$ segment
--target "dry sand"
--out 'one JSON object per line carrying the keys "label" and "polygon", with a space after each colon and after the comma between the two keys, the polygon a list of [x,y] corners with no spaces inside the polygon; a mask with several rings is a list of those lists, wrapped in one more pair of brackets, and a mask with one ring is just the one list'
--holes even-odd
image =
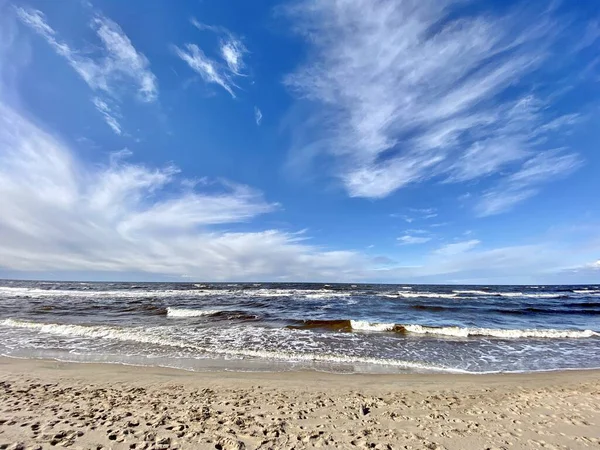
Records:
{"label": "dry sand", "polygon": [[54,446],[91,449],[239,449],[364,448],[387,449],[561,449],[600,448],[600,371],[590,371],[513,375],[338,375],[308,372],[286,373],[195,373],[167,369],[95,364],[77,364],[0,358],[0,448],[50,449]]}

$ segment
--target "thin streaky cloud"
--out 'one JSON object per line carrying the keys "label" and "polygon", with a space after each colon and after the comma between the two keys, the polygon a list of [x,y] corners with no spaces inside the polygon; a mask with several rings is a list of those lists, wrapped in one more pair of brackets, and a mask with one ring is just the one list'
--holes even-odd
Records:
{"label": "thin streaky cloud", "polygon": [[117,118],[118,113],[114,112],[105,101],[98,97],[93,97],[92,101],[97,110],[101,113],[104,119],[107,124],[117,135],[121,135],[122,131],[121,126]]}
{"label": "thin streaky cloud", "polygon": [[464,16],[455,13],[461,2],[456,0],[410,2],[353,0],[341,2],[321,2],[314,0],[300,0],[291,3],[285,10],[299,33],[311,48],[307,61],[285,78],[285,84],[299,99],[316,105],[314,114],[322,116],[312,133],[291,152],[309,152],[303,148],[322,148],[336,159],[335,173],[351,197],[383,198],[408,185],[434,180],[450,183],[462,183],[502,173],[508,173],[545,150],[546,134],[570,127],[578,114],[553,114],[551,95],[545,98],[532,92],[530,81],[545,69],[557,43],[569,38],[560,33],[568,26],[553,16],[554,10],[514,9],[502,14],[495,12]]}
{"label": "thin streaky cloud", "polygon": [[236,96],[233,90],[234,85],[220,66],[220,64],[206,56],[204,52],[195,44],[186,44],[184,49],[175,46],[174,49],[176,53],[182,60],[188,64],[190,68],[200,75],[205,82],[217,84],[227,91],[234,99]]}
{"label": "thin streaky cloud", "polygon": [[223,64],[209,58],[197,45],[188,43],[186,45],[188,58],[184,58],[181,54],[182,50],[178,48],[178,55],[183,59],[209,83],[217,83],[227,90],[233,96],[233,88],[236,87],[232,80],[236,77],[241,77],[245,76],[246,63],[244,58],[249,52],[241,39],[225,27],[205,24],[192,17],[190,20],[193,26],[202,31],[209,31],[219,36],[218,53],[222,60]]}
{"label": "thin streaky cloud", "polygon": [[261,110],[257,107],[254,108],[255,121],[258,126],[260,126],[262,122],[263,116]]}
{"label": "thin streaky cloud", "polygon": [[475,207],[476,213],[482,217],[498,214],[509,210],[517,204],[530,198],[537,194],[544,184],[550,180],[556,180],[567,176],[576,170],[583,164],[579,156],[554,150],[541,153],[526,161],[518,170],[502,180],[493,188],[484,193],[479,199]]}
{"label": "thin streaky cloud", "polygon": [[16,9],[18,16],[23,23],[30,27],[46,40],[51,47],[60,55],[66,59],[69,64],[93,90],[99,90],[116,96],[125,80],[133,83],[141,100],[147,102],[156,100],[158,93],[158,83],[155,75],[151,72],[147,58],[141,53],[136,50],[130,40],[116,23],[105,17],[98,15],[92,20],[91,25],[103,45],[103,55],[96,58],[87,57],[66,43],[59,40],[56,32],[46,21],[45,15],[39,10],[20,8]]}
{"label": "thin streaky cloud", "polygon": [[102,16],[97,16],[93,21],[94,28],[99,37],[103,42],[107,52],[108,59],[105,63],[104,71],[109,73],[114,71],[116,78],[123,76],[134,81],[138,87],[138,91],[141,99],[150,102],[156,100],[158,93],[158,85],[156,77],[149,69],[149,61],[144,55],[136,50],[129,39],[121,29],[118,24],[107,18]]}
{"label": "thin streaky cloud", "polygon": [[473,240],[463,241],[445,245],[435,250],[433,254],[437,256],[448,257],[468,252],[478,246],[482,242],[473,238]]}
{"label": "thin streaky cloud", "polygon": [[199,22],[196,18],[192,17],[189,22],[199,30],[204,31],[210,31],[215,33],[226,34],[230,33],[228,29],[224,27],[213,25],[209,25]]}
{"label": "thin streaky cloud", "polygon": [[428,242],[432,239],[429,237],[419,236],[405,235],[396,239],[403,245],[423,244],[424,243]]}

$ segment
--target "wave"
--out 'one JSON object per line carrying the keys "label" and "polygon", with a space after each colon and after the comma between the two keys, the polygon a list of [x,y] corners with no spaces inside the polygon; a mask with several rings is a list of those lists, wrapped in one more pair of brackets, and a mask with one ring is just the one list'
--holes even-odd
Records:
{"label": "wave", "polygon": [[415,305],[411,305],[410,307],[411,309],[429,311],[437,312],[441,311],[452,310],[458,309],[454,307],[449,307],[437,305],[427,305],[417,304]]}
{"label": "wave", "polygon": [[493,295],[496,294],[488,291],[476,290],[453,290],[452,292],[456,294],[478,295]]}
{"label": "wave", "polygon": [[502,338],[586,338],[600,335],[592,330],[541,329],[500,329],[461,327],[454,326],[444,327],[436,327],[413,324],[375,323],[362,320],[306,320],[297,325],[290,325],[286,328],[304,330],[319,329],[342,332],[358,331],[391,332],[403,334],[409,333],[422,335],[426,334],[457,337],[484,336]]}
{"label": "wave", "polygon": [[485,336],[501,338],[587,338],[600,335],[592,330],[571,330],[549,329],[500,329],[478,328],[448,327],[430,327],[419,325],[400,325],[406,332],[418,334],[428,334],[459,337],[480,336]]}
{"label": "wave", "polygon": [[350,323],[352,330],[371,331],[377,332],[394,331],[396,325],[393,323],[369,323],[368,321],[360,320],[351,320]]}
{"label": "wave", "polygon": [[80,289],[76,290],[58,289],[48,289],[0,286],[0,297],[16,297],[35,298],[58,297],[79,297],[88,299],[93,298],[155,298],[192,297],[218,297],[222,296],[243,298],[252,297],[293,297],[310,299],[343,298],[351,296],[352,292],[329,289],[244,289],[234,286],[230,289],[207,289],[208,285],[194,285],[200,289],[167,289],[161,290],[157,289],[147,290],[140,289],[104,290],[96,290]]}
{"label": "wave", "polygon": [[304,320],[299,323],[295,325],[289,325],[285,328],[292,329],[304,330],[317,329],[321,329],[333,331],[344,331],[348,332],[352,330],[351,320],[329,320],[307,319],[309,320]]}
{"label": "wave", "polygon": [[176,308],[170,307],[166,309],[167,317],[176,318],[210,317],[214,319],[231,320],[255,320],[259,318],[259,316],[242,311],[228,310],[201,310],[182,308]]}
{"label": "wave", "polygon": [[397,294],[393,295],[387,294],[383,295],[389,297],[404,298],[461,298],[455,293],[446,293],[424,292],[398,292]]}
{"label": "wave", "polygon": [[167,317],[180,318],[198,317],[214,315],[220,312],[219,310],[199,310],[180,308],[176,308],[169,307],[167,310]]}
{"label": "wave", "polygon": [[196,351],[224,356],[247,357],[294,362],[311,362],[389,366],[405,369],[454,373],[471,373],[466,370],[412,361],[370,357],[365,357],[323,353],[265,350],[211,348],[177,340],[168,337],[150,333],[148,329],[134,328],[124,328],[59,324],[52,324],[22,321],[13,319],[0,320],[0,326],[28,329],[44,333],[64,336],[106,339],[135,342],[158,345],[196,350]]}
{"label": "wave", "polygon": [[220,289],[208,290],[178,289],[156,290],[96,290],[69,290],[51,289],[8,287],[0,286],[0,296],[35,298],[58,297],[77,297],[89,299],[92,298],[108,299],[115,298],[142,298],[194,296],[215,296],[232,294],[234,291]]}
{"label": "wave", "polygon": [[436,292],[424,291],[408,292],[402,291],[395,293],[389,293],[391,292],[376,294],[381,297],[396,298],[404,298],[408,299],[415,298],[432,298],[455,299],[472,299],[477,296],[482,297],[496,297],[534,299],[558,299],[581,298],[582,293],[590,296],[594,296],[600,295],[600,290],[576,290],[572,291],[568,290],[557,292],[548,293],[536,292],[505,292],[477,290],[454,290],[450,293],[446,292]]}
{"label": "wave", "polygon": [[569,298],[568,293],[572,292],[569,290],[565,290],[560,293],[537,293],[509,292],[488,291],[480,290],[453,290],[453,293],[459,295],[468,295],[491,296],[513,298],[546,298],[550,299]]}
{"label": "wave", "polygon": [[600,310],[596,309],[600,307],[600,303],[590,303],[578,302],[576,303],[569,303],[559,307],[534,307],[536,306],[519,308],[517,307],[512,308],[508,307],[504,308],[491,307],[487,305],[466,306],[460,305],[443,305],[413,304],[408,307],[415,310],[435,312],[450,311],[457,311],[479,313],[492,313],[510,315],[558,314],[563,315],[600,315]]}
{"label": "wave", "polygon": [[566,299],[570,297],[564,293],[534,293],[512,292],[491,292],[487,295],[493,296],[497,296],[511,298],[524,298],[557,299]]}

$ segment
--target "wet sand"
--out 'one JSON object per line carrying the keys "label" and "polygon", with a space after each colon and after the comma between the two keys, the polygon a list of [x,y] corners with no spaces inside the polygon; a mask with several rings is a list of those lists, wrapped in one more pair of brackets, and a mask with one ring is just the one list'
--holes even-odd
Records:
{"label": "wet sand", "polygon": [[600,448],[600,371],[577,371],[528,374],[468,375],[340,375],[312,372],[248,373],[238,372],[187,372],[179,370],[106,364],[82,364],[0,358],[0,448],[48,449],[66,447],[77,449],[300,449],[304,448],[445,449],[561,449]]}

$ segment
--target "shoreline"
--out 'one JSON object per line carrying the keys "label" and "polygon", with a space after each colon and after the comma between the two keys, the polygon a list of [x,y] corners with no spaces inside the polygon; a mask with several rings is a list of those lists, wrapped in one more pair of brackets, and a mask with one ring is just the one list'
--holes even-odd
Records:
{"label": "shoreline", "polygon": [[130,370],[139,374],[139,370],[143,370],[146,375],[172,376],[180,379],[186,374],[192,377],[212,377],[236,378],[237,374],[245,380],[266,379],[279,380],[304,378],[326,379],[335,384],[346,378],[376,378],[380,381],[402,381],[406,383],[425,383],[424,378],[428,378],[428,383],[438,382],[451,377],[454,382],[483,380],[487,382],[498,382],[502,377],[507,380],[516,379],[522,382],[552,380],[558,378],[587,380],[588,376],[592,379],[600,379],[600,368],[576,368],[527,371],[484,372],[480,373],[471,372],[438,371],[416,372],[341,372],[313,369],[274,370],[265,369],[255,370],[245,369],[243,364],[234,363],[228,366],[210,365],[198,370],[162,365],[149,365],[112,361],[71,361],[48,357],[33,357],[0,355],[0,374],[8,367],[18,370],[27,368],[40,369],[51,369],[68,373],[85,374],[88,370],[98,372],[109,371],[126,375]]}
{"label": "shoreline", "polygon": [[33,449],[69,446],[76,448],[152,449],[333,448],[419,448],[442,449],[518,448],[589,448],[600,444],[600,369],[509,374],[336,374],[312,371],[282,372],[195,372],[177,369],[96,363],[71,363],[49,360],[0,357],[0,449],[20,442]]}

